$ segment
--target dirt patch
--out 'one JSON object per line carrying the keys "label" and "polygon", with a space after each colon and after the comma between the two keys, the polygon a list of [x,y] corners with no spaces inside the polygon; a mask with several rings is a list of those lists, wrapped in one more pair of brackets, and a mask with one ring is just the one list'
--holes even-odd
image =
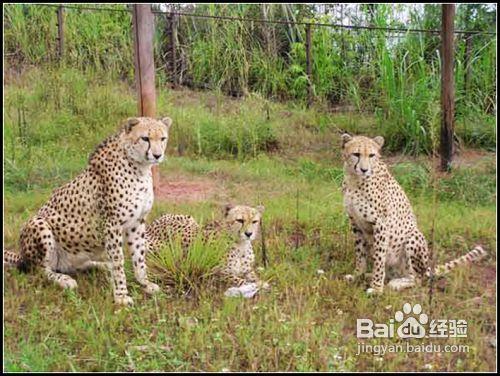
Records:
{"label": "dirt patch", "polygon": [[474,270],[474,274],[478,276],[481,282],[481,286],[484,286],[485,289],[489,289],[491,288],[495,291],[497,278],[496,274],[496,270],[495,266],[491,265],[472,265],[472,269]]}
{"label": "dirt patch", "polygon": [[235,113],[239,113],[239,107],[241,104],[241,99],[234,98],[227,96],[218,96],[210,91],[199,89],[191,89],[183,87],[181,88],[171,89],[172,101],[174,107],[204,107],[211,112],[218,112],[226,114]]}
{"label": "dirt patch", "polygon": [[[485,164],[491,163],[491,161],[495,159],[496,153],[478,149],[465,149],[463,148],[453,155],[452,164],[454,168],[464,168],[479,167]],[[423,163],[431,161],[435,166],[438,170],[441,162],[439,154],[433,158],[422,155],[416,157],[402,154],[394,154],[392,155],[384,156],[383,158],[386,163],[391,166],[401,163]]]}
{"label": "dirt patch", "polygon": [[160,179],[155,196],[155,199],[162,201],[185,202],[193,202],[206,200],[213,196],[217,188],[216,182],[212,180],[204,178],[199,178],[176,176],[162,176]]}
{"label": "dirt patch", "polygon": [[461,149],[454,157],[453,164],[458,167],[474,167],[484,162],[485,160],[488,161],[495,159],[495,153],[483,150],[475,149]]}

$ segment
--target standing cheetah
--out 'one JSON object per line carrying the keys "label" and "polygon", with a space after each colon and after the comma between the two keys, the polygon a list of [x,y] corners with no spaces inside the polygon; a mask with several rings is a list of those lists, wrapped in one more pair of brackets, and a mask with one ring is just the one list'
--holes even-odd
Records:
{"label": "standing cheetah", "polygon": [[[345,134],[341,136],[345,175],[343,185],[344,205],[351,222],[352,230],[355,236],[355,247],[356,263],[355,276],[347,275],[346,279],[351,280],[366,273],[366,258],[371,255],[374,265],[373,274],[368,292],[382,293],[387,269],[400,277],[392,280],[388,284],[390,288],[397,290],[414,286],[417,279],[430,276],[432,271],[429,265],[430,256],[425,238],[417,227],[417,222],[409,201],[402,188],[392,176],[380,158],[380,151],[385,139],[381,137],[370,138]],[[484,257],[486,252],[478,246],[465,255],[438,267],[433,272],[437,274],[444,274],[456,266],[478,260]]]}
{"label": "standing cheetah", "polygon": [[266,284],[261,284],[253,268],[255,258],[251,242],[257,238],[264,206],[251,207],[242,205],[226,205],[224,219],[221,223],[216,221],[207,224],[202,229],[191,216],[166,214],[157,219],[146,228],[146,238],[150,251],[155,252],[170,241],[175,236],[181,236],[181,245],[186,250],[201,230],[205,239],[215,235],[221,231],[226,231],[234,238],[235,242],[229,249],[222,267],[218,268],[218,274],[234,286],[240,286],[244,284],[251,283],[266,287]]}
{"label": "standing cheetah", "polygon": [[132,299],[128,294],[124,270],[123,241],[124,235],[131,251],[135,276],[146,292],[153,293],[160,288],[149,281],[146,274],[145,255],[146,249],[144,237],[145,219],[153,204],[153,193],[151,167],[163,161],[168,138],[168,132],[172,122],[170,118],[157,119],[142,117],[129,119],[119,132],[101,143],[91,155],[86,169],[69,183],[55,190],[49,200],[21,230],[18,255],[11,252],[4,252],[4,263],[18,266],[21,270],[41,265],[48,278],[64,288],[77,288],[77,282],[67,274],[92,267],[108,269],[112,274],[114,299],[117,304],[133,304]]}

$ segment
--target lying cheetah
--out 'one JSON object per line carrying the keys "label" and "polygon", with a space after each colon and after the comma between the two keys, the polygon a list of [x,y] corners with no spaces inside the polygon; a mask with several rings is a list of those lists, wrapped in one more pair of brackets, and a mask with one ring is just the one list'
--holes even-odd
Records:
{"label": "lying cheetah", "polygon": [[[350,219],[352,230],[355,236],[355,253],[356,261],[355,276],[347,275],[346,279],[351,280],[366,273],[367,257],[372,256],[374,265],[373,273],[368,293],[382,293],[387,270],[400,277],[391,280],[387,286],[395,290],[411,287],[422,277],[430,277],[432,271],[429,265],[430,256],[425,238],[417,227],[417,222],[410,203],[402,188],[392,176],[380,158],[380,151],[385,139],[381,137],[370,138],[345,134],[342,137],[342,144],[345,176],[343,184],[344,205]],[[462,257],[437,267],[433,272],[438,275],[446,273],[456,266],[476,261],[484,257],[486,253],[479,245]]]}
{"label": "lying cheetah", "polygon": [[256,283],[267,288],[267,284],[261,284],[253,268],[255,259],[251,242],[255,239],[258,234],[262,214],[264,210],[263,206],[252,207],[240,205],[235,206],[226,205],[224,219],[221,223],[216,221],[208,223],[202,229],[191,216],[166,214],[157,219],[146,228],[146,239],[149,246],[149,251],[155,252],[168,243],[176,236],[180,236],[182,248],[187,249],[201,230],[205,240],[221,231],[228,231],[235,241],[228,251],[224,265],[216,272],[232,285],[240,286],[249,283]]}
{"label": "lying cheetah", "polygon": [[151,167],[163,161],[171,118],[156,119],[144,117],[128,119],[119,132],[101,143],[91,155],[86,169],[69,183],[55,190],[49,200],[21,230],[19,245],[20,253],[4,252],[4,264],[13,265],[25,270],[40,265],[48,278],[64,288],[77,288],[76,280],[66,274],[93,267],[110,270],[113,282],[114,301],[119,304],[132,304],[132,300],[128,293],[124,271],[123,238],[125,234],[131,252],[135,276],[146,292],[152,293],[160,289],[157,285],[149,282],[146,273],[145,256],[146,248],[144,239],[145,219],[153,204],[153,193]]}

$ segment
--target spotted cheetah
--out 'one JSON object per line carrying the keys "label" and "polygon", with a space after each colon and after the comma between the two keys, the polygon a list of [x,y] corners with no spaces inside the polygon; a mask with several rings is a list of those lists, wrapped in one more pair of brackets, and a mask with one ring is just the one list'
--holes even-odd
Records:
{"label": "spotted cheetah", "polygon": [[441,275],[446,273],[456,266],[479,260],[487,254],[479,245],[463,256],[431,270],[429,250],[424,236],[417,227],[417,222],[410,203],[406,195],[380,158],[380,151],[384,143],[383,137],[368,138],[363,136],[354,136],[342,134],[342,152],[344,163],[344,171],[343,192],[345,209],[350,219],[352,230],[355,237],[355,253],[356,261],[355,276],[347,275],[346,279],[351,280],[364,274],[367,268],[367,256],[373,257],[373,272],[368,293],[382,293],[387,269],[388,277],[399,276],[389,281],[388,285],[391,289],[398,290],[414,286],[417,281],[432,274]]}
{"label": "spotted cheetah", "polygon": [[263,206],[252,207],[241,205],[226,205],[223,222],[216,221],[210,222],[201,228],[193,217],[185,215],[166,214],[157,219],[146,228],[146,239],[149,246],[149,251],[156,252],[175,237],[181,237],[181,245],[186,250],[192,243],[196,236],[202,231],[202,235],[205,240],[223,231],[227,231],[235,241],[227,252],[223,266],[217,269],[217,273],[233,286],[239,286],[249,283],[255,283],[265,288],[268,284],[261,284],[253,268],[255,259],[252,244],[259,232],[261,217],[264,210]]}
{"label": "spotted cheetah", "polygon": [[132,256],[134,273],[137,280],[147,293],[154,293],[159,287],[147,280],[145,260],[145,218],[153,204],[153,193],[151,167],[163,161],[168,138],[168,132],[172,122],[168,117],[159,120],[146,117],[128,119],[118,132],[101,143],[90,156],[87,168],[70,182],[54,191],[48,202],[25,224],[20,233],[19,254],[4,251],[4,264],[14,265],[23,270],[41,266],[48,279],[54,281],[64,288],[76,289],[78,283],[67,274],[93,267],[109,270],[112,276],[114,299],[117,304],[134,304],[128,293],[124,271],[123,240],[125,235]]}

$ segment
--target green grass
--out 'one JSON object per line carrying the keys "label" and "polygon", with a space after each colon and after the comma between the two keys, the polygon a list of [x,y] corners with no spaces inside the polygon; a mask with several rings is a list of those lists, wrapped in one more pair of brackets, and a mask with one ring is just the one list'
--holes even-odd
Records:
{"label": "green grass", "polygon": [[[367,298],[364,285],[348,285],[339,277],[354,270],[354,242],[342,204],[339,129],[371,135],[378,134],[374,117],[352,114],[327,115],[318,109],[304,110],[300,105],[271,103],[256,96],[237,101],[218,94],[159,88],[158,114],[174,119],[167,158],[160,168],[165,181],[205,179],[216,188],[204,201],[156,201],[148,222],[166,212],[191,214],[199,223],[221,215],[221,205],[228,202],[264,205],[265,243],[270,264],[258,273],[272,285],[271,290],[249,300],[224,298],[221,290],[214,287],[209,273],[225,248],[216,244],[198,244],[184,260],[176,243],[163,251],[157,260],[149,260],[152,278],[172,287],[151,298],[143,293],[134,279],[129,257],[126,263],[128,285],[136,306],[122,309],[113,305],[111,287],[107,274],[100,270],[77,275],[78,289],[72,292],[63,291],[44,277],[40,270],[31,275],[8,269],[4,279],[4,371],[262,371],[416,371],[432,365],[434,371],[494,371],[497,357],[489,341],[496,336],[496,167],[494,154],[483,152],[480,157],[457,166],[448,177],[434,181],[429,159],[387,155],[392,172],[408,193],[423,232],[432,243],[439,262],[453,259],[480,242],[492,255],[480,265],[459,269],[435,285],[431,304],[428,285],[399,293],[387,291],[382,297]],[[85,167],[88,155],[101,140],[116,129],[120,121],[136,112],[134,92],[125,84],[69,70],[64,74],[34,69],[12,82],[7,76],[5,93],[4,156],[4,248],[16,248],[20,228],[47,200],[53,189],[70,180]],[[469,327],[467,339],[438,341],[442,343],[458,343],[470,346],[469,353],[413,354],[395,353],[379,358],[367,353],[357,357],[356,318],[371,318],[377,322],[387,322],[405,302],[420,303],[431,318],[466,319]],[[263,267],[261,239],[255,241],[257,267]],[[261,146],[260,137],[273,142],[271,150]],[[24,108],[25,117],[18,116],[18,108]],[[50,78],[60,80],[50,85]]]}

